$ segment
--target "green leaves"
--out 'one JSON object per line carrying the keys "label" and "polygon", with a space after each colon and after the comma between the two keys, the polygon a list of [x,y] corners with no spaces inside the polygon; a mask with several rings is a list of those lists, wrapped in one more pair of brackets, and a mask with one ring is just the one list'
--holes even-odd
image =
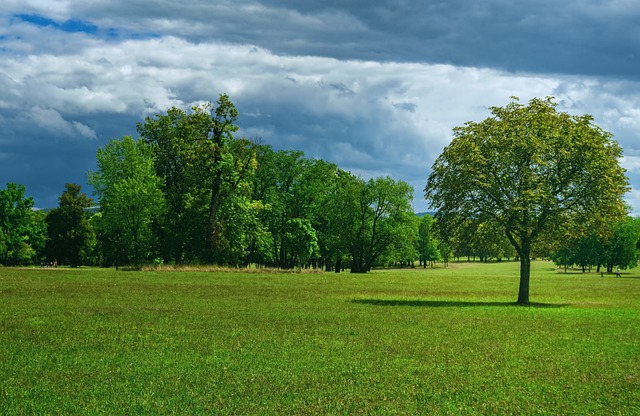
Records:
{"label": "green leaves", "polygon": [[156,255],[152,251],[155,238],[151,229],[153,223],[159,221],[165,210],[165,200],[161,189],[163,182],[156,174],[153,163],[153,154],[149,145],[141,141],[134,141],[129,135],[119,140],[115,139],[97,152],[98,170],[89,174],[89,183],[93,185],[99,198],[101,217],[99,221],[99,228],[105,260],[109,264],[141,264]]}
{"label": "green leaves", "polygon": [[521,258],[529,259],[531,247],[544,232],[550,235],[553,230],[589,220],[592,226],[598,223],[591,218],[599,217],[602,224],[624,216],[623,194],[628,190],[628,181],[619,163],[621,149],[608,133],[593,125],[591,115],[573,116],[556,110],[557,104],[548,96],[546,99],[532,99],[526,107],[515,99],[505,107],[491,107],[492,116],[479,123],[470,122],[453,130],[454,138],[435,162],[425,188],[425,196],[437,213],[443,229],[455,229],[466,219],[483,222],[491,221],[501,226]]}
{"label": "green leaves", "polygon": [[0,190],[0,265],[18,265],[31,264],[36,261],[36,248],[40,248],[46,232],[43,217],[33,213],[33,199],[25,196],[25,187],[15,183],[8,183],[5,189]]}

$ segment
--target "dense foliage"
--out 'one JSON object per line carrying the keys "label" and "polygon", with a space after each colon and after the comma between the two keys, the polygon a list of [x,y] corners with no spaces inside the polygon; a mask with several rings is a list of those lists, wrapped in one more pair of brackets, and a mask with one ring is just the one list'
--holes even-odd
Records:
{"label": "dense foliage", "polygon": [[85,210],[93,205],[93,200],[81,191],[81,186],[68,183],[59,199],[59,207],[50,211],[46,218],[48,237],[46,247],[47,257],[49,261],[64,263],[74,267],[88,263],[95,241],[94,230],[89,221],[89,215]]}
{"label": "dense foliage", "polygon": [[475,223],[480,237],[487,228],[489,238],[496,228],[506,236],[518,255],[521,264],[518,303],[527,304],[529,300],[530,260],[536,244],[549,236],[558,237],[565,233],[582,234],[592,230],[600,234],[601,228],[624,217],[625,210],[622,198],[628,187],[628,181],[619,163],[622,150],[609,134],[593,124],[591,115],[573,116],[556,110],[557,104],[550,99],[533,99],[525,106],[515,99],[505,107],[491,107],[492,116],[481,122],[470,122],[454,129],[454,138],[435,162],[425,189],[426,197],[438,212],[436,217],[448,233],[466,227],[467,222]]}
{"label": "dense foliage", "polygon": [[8,183],[6,189],[0,191],[0,265],[17,265],[32,264],[38,261],[38,254],[43,252],[46,239],[46,226],[44,222],[44,215],[40,212],[33,210],[33,198],[25,196],[25,187],[15,183]]}
{"label": "dense foliage", "polygon": [[405,182],[386,177],[364,180],[326,161],[307,157],[299,150],[276,150],[258,141],[236,136],[238,112],[228,96],[222,94],[217,102],[186,110],[174,108],[146,119],[138,125],[139,140],[128,136],[113,140],[97,151],[97,170],[88,174],[100,209],[74,184],[67,184],[58,207],[48,212],[36,211],[23,186],[9,183],[6,190],[0,190],[0,263],[5,265],[60,264],[78,265],[211,264],[234,266],[256,265],[288,269],[309,267],[364,273],[376,266],[426,266],[457,259],[484,261],[536,257],[552,258],[559,266],[605,269],[633,267],[637,263],[640,246],[640,220],[624,220],[620,197],[628,184],[616,160],[621,150],[608,134],[593,125],[589,116],[575,117],[556,112],[552,100],[534,100],[526,107],[514,101],[505,108],[493,108],[494,116],[480,123],[470,123],[454,130],[455,138],[435,164],[426,191],[438,214],[415,216],[410,204],[414,190]]}
{"label": "dense foliage", "polygon": [[148,118],[137,126],[141,139],[136,141],[129,137],[114,140],[97,153],[98,167],[89,177],[99,199],[100,217],[96,221],[101,259],[105,265],[141,264],[150,262],[229,265],[236,266],[252,264],[285,268],[314,266],[339,271],[346,266],[353,272],[365,272],[382,259],[389,261],[405,242],[415,219],[411,206],[412,190],[408,184],[387,177],[365,181],[325,161],[306,158],[301,151],[277,151],[254,140],[235,137],[237,110],[225,94],[216,103],[194,108],[189,112],[174,108],[163,114]]}

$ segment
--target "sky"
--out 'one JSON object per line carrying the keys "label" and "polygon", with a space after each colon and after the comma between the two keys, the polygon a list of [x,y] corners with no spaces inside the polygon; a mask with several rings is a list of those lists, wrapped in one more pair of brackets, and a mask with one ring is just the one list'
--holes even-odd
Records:
{"label": "sky", "polygon": [[469,121],[481,121],[490,115],[489,107],[506,105],[514,95],[524,103],[535,97],[554,96],[559,110],[577,115],[588,114],[623,147],[622,163],[632,186],[625,198],[634,215],[640,215],[640,2],[636,0],[389,0],[310,0],[2,0],[0,7],[0,188],[10,181],[24,185],[38,208],[54,208],[67,183],[79,183],[90,196],[92,191],[86,183],[87,172],[96,168],[96,151],[114,138],[137,134],[136,124],[173,106],[187,109],[205,102],[215,102],[220,94],[226,92],[239,110],[239,134],[279,149],[303,150],[307,157],[323,159],[366,179],[385,175],[413,185],[415,212],[429,210],[423,191],[432,164],[452,138],[452,129]]}

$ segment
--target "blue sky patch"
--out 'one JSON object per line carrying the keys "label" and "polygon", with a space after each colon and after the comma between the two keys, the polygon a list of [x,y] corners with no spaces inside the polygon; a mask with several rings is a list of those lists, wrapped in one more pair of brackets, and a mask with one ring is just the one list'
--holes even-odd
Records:
{"label": "blue sky patch", "polygon": [[98,27],[90,23],[76,19],[71,19],[60,23],[40,15],[28,14],[16,14],[15,17],[21,20],[38,26],[45,27],[50,26],[65,32],[96,34],[98,30]]}

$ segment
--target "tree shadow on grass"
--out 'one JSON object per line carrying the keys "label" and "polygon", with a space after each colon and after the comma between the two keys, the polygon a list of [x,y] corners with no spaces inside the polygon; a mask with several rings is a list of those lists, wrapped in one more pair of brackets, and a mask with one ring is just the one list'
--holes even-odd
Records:
{"label": "tree shadow on grass", "polygon": [[408,300],[386,299],[353,299],[351,302],[359,304],[378,306],[401,306],[424,307],[430,308],[443,307],[520,307],[543,308],[561,308],[570,306],[570,304],[560,304],[550,303],[532,302],[527,305],[521,305],[515,302],[498,302],[476,301],[454,301],[432,300]]}

